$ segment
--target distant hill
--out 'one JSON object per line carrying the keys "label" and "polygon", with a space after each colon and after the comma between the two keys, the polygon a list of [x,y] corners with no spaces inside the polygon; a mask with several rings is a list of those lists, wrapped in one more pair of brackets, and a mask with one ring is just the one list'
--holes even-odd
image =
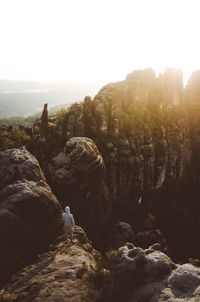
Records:
{"label": "distant hill", "polygon": [[70,104],[77,101],[81,101],[86,95],[95,95],[103,83],[99,83],[59,82],[40,82],[18,81],[0,80],[0,118],[3,118],[17,116],[27,116],[35,114],[41,111],[44,103],[48,103],[50,108],[58,105],[65,104]]}

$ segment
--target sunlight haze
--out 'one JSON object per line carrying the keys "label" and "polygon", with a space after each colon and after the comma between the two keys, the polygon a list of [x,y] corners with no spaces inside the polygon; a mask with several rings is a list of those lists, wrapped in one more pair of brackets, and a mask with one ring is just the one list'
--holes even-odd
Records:
{"label": "sunlight haze", "polygon": [[200,26],[199,11],[199,1],[161,0],[129,0],[36,0],[0,0],[0,37],[1,41],[0,54],[0,79],[30,80],[45,81],[50,80],[63,81],[67,80],[82,81],[114,81],[124,79],[127,73],[135,69],[150,67],[159,72],[168,67],[172,67],[182,69],[187,79],[193,70],[200,68],[200,53],[199,30]]}

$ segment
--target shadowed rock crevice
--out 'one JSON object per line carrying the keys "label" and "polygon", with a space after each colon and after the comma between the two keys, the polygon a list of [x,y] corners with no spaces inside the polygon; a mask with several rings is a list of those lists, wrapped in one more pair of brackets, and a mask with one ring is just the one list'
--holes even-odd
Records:
{"label": "shadowed rock crevice", "polygon": [[76,218],[76,222],[84,228],[88,236],[92,241],[95,247],[102,250],[109,246],[109,231],[112,219],[111,205],[108,192],[107,186],[105,182],[105,168],[103,159],[95,144],[91,139],[83,137],[75,137],[68,140],[66,144],[63,152],[53,159],[49,165],[49,180],[52,188],[62,204],[62,206],[70,205],[72,211]]}

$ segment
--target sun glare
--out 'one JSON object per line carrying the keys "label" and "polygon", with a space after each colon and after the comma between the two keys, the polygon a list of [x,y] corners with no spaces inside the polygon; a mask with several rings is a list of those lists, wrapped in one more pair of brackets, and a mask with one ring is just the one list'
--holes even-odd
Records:
{"label": "sun glare", "polygon": [[101,80],[112,81],[123,79],[125,75],[134,69],[152,67],[158,72],[168,66],[182,69],[187,78],[194,69],[200,68],[200,62],[199,58],[200,48],[198,36],[200,21],[198,14],[199,1],[159,0],[117,0],[72,0],[17,0],[0,0],[0,35],[1,39],[0,58],[0,78],[31,80],[64,80],[97,81]]}

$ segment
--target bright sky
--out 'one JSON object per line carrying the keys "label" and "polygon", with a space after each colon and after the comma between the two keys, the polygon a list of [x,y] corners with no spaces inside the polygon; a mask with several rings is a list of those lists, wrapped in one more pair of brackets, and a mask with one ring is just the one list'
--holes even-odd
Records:
{"label": "bright sky", "polygon": [[200,68],[200,42],[199,38],[200,22],[200,0],[0,0],[0,79],[37,80],[69,80],[92,81],[114,81],[124,79],[127,73],[135,69],[150,67],[160,71],[167,67],[182,68],[187,78],[193,70]]}

